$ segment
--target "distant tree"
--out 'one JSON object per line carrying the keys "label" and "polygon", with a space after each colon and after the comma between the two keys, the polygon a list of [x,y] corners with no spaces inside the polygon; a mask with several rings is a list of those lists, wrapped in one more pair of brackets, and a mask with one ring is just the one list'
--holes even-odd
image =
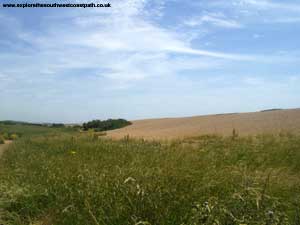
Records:
{"label": "distant tree", "polygon": [[93,120],[83,124],[82,126],[84,130],[94,129],[96,131],[105,131],[109,130],[118,129],[132,124],[128,121],[123,119],[109,119],[107,120],[102,121],[100,120]]}
{"label": "distant tree", "polygon": [[261,112],[266,112],[277,111],[284,110],[279,108],[278,108],[275,108],[271,109],[261,110]]}
{"label": "distant tree", "polygon": [[58,128],[65,127],[65,125],[61,123],[55,123],[51,124],[51,128],[52,127]]}

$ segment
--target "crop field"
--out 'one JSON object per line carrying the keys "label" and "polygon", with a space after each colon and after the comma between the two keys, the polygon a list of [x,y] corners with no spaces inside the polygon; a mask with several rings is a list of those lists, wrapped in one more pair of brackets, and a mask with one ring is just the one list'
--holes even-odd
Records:
{"label": "crop field", "polygon": [[233,128],[238,133],[243,136],[269,133],[270,134],[277,134],[281,132],[289,132],[300,133],[300,109],[292,109],[288,110],[269,110],[261,112],[247,113],[240,113],[226,114],[202,116],[179,118],[151,119],[132,121],[133,125],[120,129],[107,132],[109,136],[115,138],[121,138],[128,134],[131,137],[151,139],[168,139],[189,137],[210,134],[216,134],[228,136],[232,135]]}
{"label": "crop field", "polygon": [[99,138],[91,132],[83,133],[46,128],[42,135],[32,134],[24,135],[9,146],[0,159],[0,224],[11,225],[130,225],[176,225],[193,225],[197,224],[214,225],[243,225],[300,225],[300,137],[295,134],[281,133],[277,135],[260,135],[248,137],[208,135],[178,140],[153,141],[126,137],[119,140],[111,140],[107,138]]}

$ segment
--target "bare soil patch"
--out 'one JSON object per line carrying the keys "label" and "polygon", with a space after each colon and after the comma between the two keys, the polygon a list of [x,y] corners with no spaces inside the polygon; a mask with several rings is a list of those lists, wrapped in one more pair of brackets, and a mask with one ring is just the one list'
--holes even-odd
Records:
{"label": "bare soil patch", "polygon": [[285,132],[300,133],[300,109],[291,109],[287,110],[280,110],[246,113],[223,114],[215,115],[199,116],[180,118],[173,118],[151,119],[132,121],[132,125],[124,128],[107,132],[108,137],[117,138],[122,138],[127,135],[137,138],[156,139],[166,139],[190,137],[208,134],[233,135],[232,134],[234,128],[238,134],[243,136],[261,134],[265,133],[274,134],[281,132]]}

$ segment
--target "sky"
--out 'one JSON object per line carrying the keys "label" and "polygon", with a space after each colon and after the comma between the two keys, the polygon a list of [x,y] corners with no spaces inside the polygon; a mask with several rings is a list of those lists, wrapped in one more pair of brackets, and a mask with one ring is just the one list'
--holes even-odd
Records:
{"label": "sky", "polygon": [[[122,118],[131,120],[145,118],[176,117],[222,113],[255,111],[272,108],[296,108],[300,106],[300,0],[294,0],[137,0],[111,0],[112,8],[34,8],[16,9],[0,7],[0,120],[13,120],[37,122],[81,122],[93,119]],[[21,3],[15,0],[0,0],[0,3]],[[102,0],[94,3],[108,3]],[[40,3],[55,1],[44,0]],[[27,0],[28,3],[37,1]],[[73,2],[85,2],[79,0]]]}

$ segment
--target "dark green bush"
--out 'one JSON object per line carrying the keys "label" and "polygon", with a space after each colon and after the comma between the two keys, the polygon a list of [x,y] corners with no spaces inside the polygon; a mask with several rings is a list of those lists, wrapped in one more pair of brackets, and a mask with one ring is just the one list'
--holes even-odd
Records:
{"label": "dark green bush", "polygon": [[54,123],[50,125],[52,126],[50,127],[60,128],[65,127],[65,125],[61,123]]}
{"label": "dark green bush", "polygon": [[123,119],[109,119],[104,121],[98,120],[94,120],[83,124],[83,129],[86,130],[93,129],[97,132],[106,131],[116,129],[118,129],[132,124],[128,121]]}
{"label": "dark green bush", "polygon": [[0,134],[0,144],[4,144],[5,142],[5,141],[4,137]]}

